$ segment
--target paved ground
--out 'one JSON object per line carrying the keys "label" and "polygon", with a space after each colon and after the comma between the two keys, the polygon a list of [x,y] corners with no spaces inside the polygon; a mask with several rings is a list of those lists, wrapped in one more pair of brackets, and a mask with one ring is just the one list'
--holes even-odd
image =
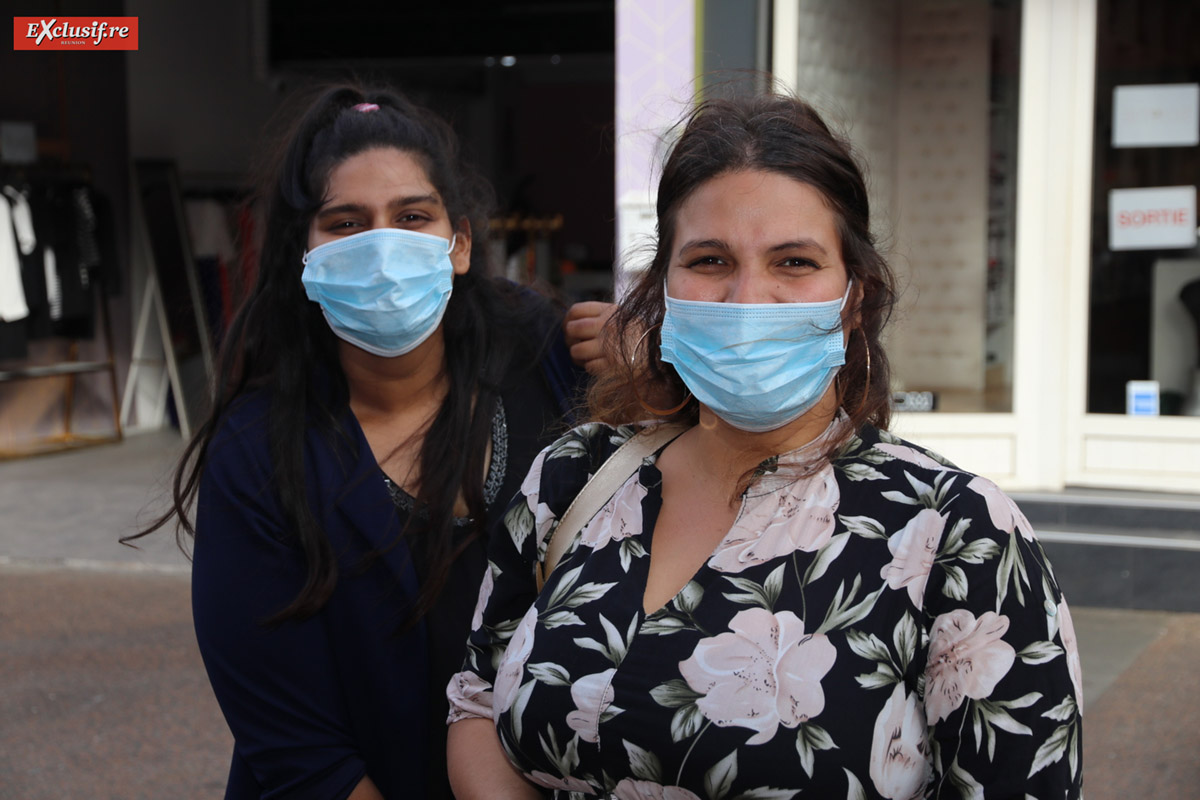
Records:
{"label": "paved ground", "polygon": [[[117,536],[134,529],[139,515],[159,497],[179,443],[171,434],[152,434],[84,451],[0,464],[0,800],[220,798],[231,740],[207,683],[192,634],[188,601],[187,563],[168,534],[159,533],[138,552],[116,545]],[[1085,782],[1089,800],[1125,798],[1200,798],[1200,614],[1073,608],[1082,653],[1085,699]]]}

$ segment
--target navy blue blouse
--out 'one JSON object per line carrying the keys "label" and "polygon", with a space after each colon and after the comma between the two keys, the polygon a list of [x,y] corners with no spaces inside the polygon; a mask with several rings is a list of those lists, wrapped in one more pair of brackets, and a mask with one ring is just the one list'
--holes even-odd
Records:
{"label": "navy blue blouse", "polygon": [[[226,798],[344,798],[366,774],[387,798],[449,797],[444,767],[445,684],[460,664],[476,593],[486,564],[481,547],[457,563],[436,612],[408,631],[400,631],[404,610],[420,590],[420,573],[405,540],[394,546],[406,517],[393,501],[360,427],[348,410],[343,423],[353,436],[353,450],[309,429],[305,437],[306,480],[310,505],[338,558],[340,578],[328,604],[310,619],[266,626],[262,622],[289,604],[305,583],[305,558],[285,530],[267,441],[268,396],[254,392],[239,400],[223,421],[210,447],[198,498],[192,593],[196,637],[216,696],[235,738]],[[539,449],[553,439],[569,388],[561,376],[579,377],[560,338],[539,366],[515,365],[520,374],[500,396],[507,412],[508,462],[504,483],[488,516],[500,515]],[[363,561],[371,553],[383,553],[381,558]]]}

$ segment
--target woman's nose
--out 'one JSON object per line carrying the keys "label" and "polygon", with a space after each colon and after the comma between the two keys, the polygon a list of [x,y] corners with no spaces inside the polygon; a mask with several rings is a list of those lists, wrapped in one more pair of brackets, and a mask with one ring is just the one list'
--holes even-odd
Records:
{"label": "woman's nose", "polygon": [[756,304],[774,302],[772,295],[773,282],[768,276],[745,272],[740,272],[730,286],[726,302],[749,304]]}

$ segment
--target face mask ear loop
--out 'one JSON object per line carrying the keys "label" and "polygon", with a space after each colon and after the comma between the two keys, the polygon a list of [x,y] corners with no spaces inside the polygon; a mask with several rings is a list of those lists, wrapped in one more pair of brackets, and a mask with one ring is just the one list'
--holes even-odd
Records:
{"label": "face mask ear loop", "polygon": [[449,246],[446,252],[448,256],[454,249],[456,245],[456,241],[457,233],[455,232],[449,242]]}
{"label": "face mask ear loop", "polygon": [[635,344],[631,354],[631,359],[627,365],[630,376],[630,385],[639,404],[652,415],[663,417],[668,417],[683,409],[693,396],[689,389],[682,401],[673,408],[664,410],[654,408],[645,401],[638,390],[638,383],[634,366],[634,358],[639,348],[648,334],[661,327],[661,322],[645,330]]}

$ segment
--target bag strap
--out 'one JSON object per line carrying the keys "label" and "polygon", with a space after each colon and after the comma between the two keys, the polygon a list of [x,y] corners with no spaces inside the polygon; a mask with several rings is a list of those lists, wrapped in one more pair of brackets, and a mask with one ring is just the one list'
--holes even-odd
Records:
{"label": "bag strap", "polygon": [[618,448],[601,466],[578,493],[550,535],[544,559],[540,562],[536,573],[537,587],[539,592],[577,534],[599,512],[631,475],[637,471],[645,458],[677,437],[688,428],[684,425],[663,423],[642,429]]}

